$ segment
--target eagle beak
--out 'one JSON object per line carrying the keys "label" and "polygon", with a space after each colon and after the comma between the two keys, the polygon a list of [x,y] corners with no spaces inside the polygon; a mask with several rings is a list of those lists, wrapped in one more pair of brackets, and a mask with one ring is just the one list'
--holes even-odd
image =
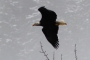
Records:
{"label": "eagle beak", "polygon": [[34,26],[35,26],[35,24],[31,25]]}
{"label": "eagle beak", "polygon": [[41,26],[40,23],[35,23],[31,26]]}

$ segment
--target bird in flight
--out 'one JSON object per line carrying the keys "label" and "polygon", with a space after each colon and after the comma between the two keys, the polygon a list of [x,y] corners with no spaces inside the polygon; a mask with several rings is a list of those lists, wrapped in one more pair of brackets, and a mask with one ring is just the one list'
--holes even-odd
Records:
{"label": "bird in flight", "polygon": [[49,43],[51,43],[52,46],[56,49],[58,49],[59,45],[59,42],[57,34],[58,34],[59,25],[68,25],[63,21],[56,21],[57,17],[57,14],[53,11],[46,8],[44,7],[46,6],[43,6],[41,7],[37,10],[41,13],[42,17],[40,21],[36,23],[33,24],[33,26],[42,26],[42,28],[43,26],[42,31],[44,34]]}

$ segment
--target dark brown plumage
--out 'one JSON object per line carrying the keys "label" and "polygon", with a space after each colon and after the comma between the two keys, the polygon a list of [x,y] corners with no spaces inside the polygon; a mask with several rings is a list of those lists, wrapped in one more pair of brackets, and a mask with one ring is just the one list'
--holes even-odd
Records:
{"label": "dark brown plumage", "polygon": [[59,27],[57,26],[59,25],[55,25],[56,23],[57,16],[55,12],[45,8],[46,7],[41,7],[37,10],[39,10],[42,16],[41,21],[40,19],[40,24],[43,28],[42,31],[44,34],[46,38],[51,44],[56,50],[59,46],[58,35],[57,37]]}

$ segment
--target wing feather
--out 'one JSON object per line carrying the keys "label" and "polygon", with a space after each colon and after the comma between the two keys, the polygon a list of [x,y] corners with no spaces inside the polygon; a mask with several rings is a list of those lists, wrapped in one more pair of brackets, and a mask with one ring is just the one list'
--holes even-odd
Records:
{"label": "wing feather", "polygon": [[[57,28],[57,27],[54,27],[54,28],[44,28],[42,30],[46,38],[49,41],[49,43],[51,43],[52,46],[57,49],[59,47],[59,41],[58,40],[57,32],[56,31],[58,31],[57,29],[54,29],[54,28]],[[52,30],[53,29],[53,30]],[[54,31],[55,30],[55,31]]]}
{"label": "wing feather", "polygon": [[48,25],[46,26],[51,25],[55,24],[57,17],[56,13],[53,11],[45,8],[45,7],[41,7],[38,9],[42,16],[41,20],[40,21],[40,22],[42,26],[45,26]]}

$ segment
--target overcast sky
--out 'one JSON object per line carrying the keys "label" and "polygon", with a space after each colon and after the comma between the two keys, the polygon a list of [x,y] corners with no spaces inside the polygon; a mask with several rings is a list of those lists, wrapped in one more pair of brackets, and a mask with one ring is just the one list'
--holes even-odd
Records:
{"label": "overcast sky", "polygon": [[[48,56],[50,59],[51,60],[53,59],[53,52],[55,52],[55,60],[60,60],[61,58],[61,53],[62,55],[62,60],[75,60],[75,55],[74,51],[75,47],[74,47],[76,43],[77,47],[77,54],[78,60],[90,60],[90,19],[90,0],[0,0],[0,60],[46,60],[45,56],[41,53],[40,54],[41,49],[40,46],[40,42],[41,40],[44,49],[48,55]],[[42,6],[46,6],[45,7],[56,12],[58,18],[56,19],[59,20],[64,20],[67,24],[67,26],[59,26],[59,30],[58,34],[60,46],[59,45],[59,49],[55,50],[51,44],[47,41],[43,33],[42,32],[42,27],[33,27],[32,24],[34,24],[36,22],[40,21],[41,17],[41,15],[38,11],[37,9]]]}

